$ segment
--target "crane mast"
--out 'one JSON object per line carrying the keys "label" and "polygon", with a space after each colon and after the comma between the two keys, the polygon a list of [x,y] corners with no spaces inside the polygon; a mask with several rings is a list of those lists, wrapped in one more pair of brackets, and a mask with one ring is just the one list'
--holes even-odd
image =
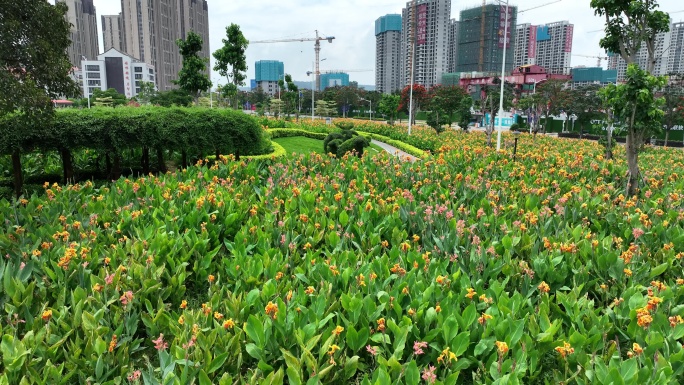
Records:
{"label": "crane mast", "polygon": [[320,53],[321,47],[320,43],[322,40],[326,40],[330,43],[336,38],[333,36],[319,36],[318,30],[315,30],[316,36],[313,38],[301,38],[289,39],[269,40],[251,41],[252,44],[267,43],[297,42],[314,41],[315,45],[314,49],[315,49],[315,84],[316,89],[320,89]]}

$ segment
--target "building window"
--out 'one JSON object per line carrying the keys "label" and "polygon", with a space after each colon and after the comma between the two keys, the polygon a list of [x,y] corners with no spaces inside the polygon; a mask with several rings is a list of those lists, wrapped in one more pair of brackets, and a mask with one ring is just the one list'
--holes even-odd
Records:
{"label": "building window", "polygon": [[99,86],[101,85],[100,80],[88,80],[88,85],[91,86]]}
{"label": "building window", "polygon": [[143,71],[142,67],[134,67],[134,71],[135,73],[139,73],[143,72],[142,69]]}
{"label": "building window", "polygon": [[143,79],[143,75],[141,74],[135,74],[135,79]]}
{"label": "building window", "polygon": [[100,79],[100,73],[98,72],[89,72],[87,73],[86,74],[86,78],[95,79]]}
{"label": "building window", "polygon": [[101,68],[97,65],[86,65],[86,71],[99,71],[100,69]]}

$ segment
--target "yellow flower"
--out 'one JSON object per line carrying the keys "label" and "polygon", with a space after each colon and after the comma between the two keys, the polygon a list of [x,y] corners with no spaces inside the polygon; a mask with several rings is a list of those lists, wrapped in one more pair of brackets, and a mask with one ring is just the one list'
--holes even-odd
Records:
{"label": "yellow flower", "polygon": [[278,310],[279,310],[277,305],[272,302],[269,301],[269,302],[265,308],[265,311],[267,315],[271,316],[272,319],[276,319],[277,317]]}
{"label": "yellow flower", "polygon": [[643,353],[643,348],[637,343],[633,343],[633,349],[632,347],[633,352],[637,355],[639,355]]}
{"label": "yellow flower", "polygon": [[334,334],[338,336],[344,331],[344,327],[340,326],[337,326],[333,331],[333,335]]}
{"label": "yellow flower", "polygon": [[187,307],[187,302],[186,300],[182,300],[182,302],[180,306],[181,309],[186,309]]}
{"label": "yellow flower", "polygon": [[309,286],[305,291],[305,294],[310,295],[314,294],[315,292],[315,290],[313,286]]}
{"label": "yellow flower", "polygon": [[505,355],[509,350],[509,348],[506,342],[498,341],[496,341],[496,343],[497,349],[500,355]]}
{"label": "yellow flower", "polygon": [[468,288],[467,291],[468,291],[466,295],[465,296],[470,299],[471,299],[476,296],[477,296],[477,292],[472,288]]}
{"label": "yellow flower", "polygon": [[631,277],[633,273],[631,269],[626,268],[623,270],[625,274],[627,277]]}
{"label": "yellow flower", "polygon": [[232,318],[228,318],[223,324],[223,328],[226,329],[232,328],[236,325],[235,324]]}
{"label": "yellow flower", "polygon": [[42,316],[41,315],[42,320],[46,322],[50,320],[52,317],[52,310],[48,309],[48,310],[43,311]]}
{"label": "yellow flower", "polygon": [[180,325],[184,325],[185,321],[184,317],[185,316],[181,315],[178,320],[178,322]]}
{"label": "yellow flower", "polygon": [[332,355],[336,354],[334,353],[340,349],[337,345],[334,344],[330,346],[328,354],[332,356]]}
{"label": "yellow flower", "polygon": [[215,280],[215,276],[213,275],[209,275],[208,278],[208,280],[210,284],[214,282]]}
{"label": "yellow flower", "polygon": [[538,286],[539,291],[542,293],[549,293],[550,289],[549,285],[544,281],[542,281]]}

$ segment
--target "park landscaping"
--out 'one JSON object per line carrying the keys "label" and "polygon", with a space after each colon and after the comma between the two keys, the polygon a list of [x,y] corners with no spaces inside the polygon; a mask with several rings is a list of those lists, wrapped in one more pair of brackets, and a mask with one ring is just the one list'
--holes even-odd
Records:
{"label": "park landscaping", "polygon": [[[604,160],[604,149],[596,143],[522,135],[514,162],[511,136],[504,136],[504,152],[488,148],[485,135],[415,128],[410,138],[405,129],[367,122],[354,130],[401,143],[413,152],[426,150],[418,163],[408,163],[387,154],[333,157],[309,152],[293,159],[266,154],[256,159],[220,156],[218,163],[201,159],[194,166],[171,173],[124,179],[102,186],[88,182],[74,185],[45,184],[43,193],[0,202],[0,274],[2,278],[2,384],[28,383],[263,384],[333,383],[556,384],[677,384],[684,374],[684,270],[683,154],[680,150],[646,148],[640,157],[645,175],[638,197],[623,196],[627,181],[623,150],[617,147],[615,160]],[[259,123],[275,142],[299,129],[320,140],[337,129],[318,122],[289,123],[265,120]]]}

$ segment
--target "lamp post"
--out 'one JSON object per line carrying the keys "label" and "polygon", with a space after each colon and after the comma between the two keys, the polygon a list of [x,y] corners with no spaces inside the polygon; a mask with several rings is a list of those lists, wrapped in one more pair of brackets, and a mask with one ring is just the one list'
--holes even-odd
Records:
{"label": "lamp post", "polygon": [[307,71],[307,76],[312,76],[312,83],[311,87],[312,91],[311,113],[311,117],[312,123],[315,119],[314,114],[314,110],[315,90],[315,77],[314,66],[314,62],[312,62],[312,71]]}
{"label": "lamp post", "polygon": [[369,120],[372,120],[372,101],[362,98],[359,99],[363,101],[369,102]]}
{"label": "lamp post", "polygon": [[497,132],[497,151],[499,151],[501,147],[501,140],[503,125],[503,108],[504,90],[505,76],[506,54],[507,45],[508,25],[509,4],[509,0],[506,0],[506,6],[505,11],[506,13],[505,18],[504,39],[502,60],[501,81],[499,111],[499,118],[500,123]]}

